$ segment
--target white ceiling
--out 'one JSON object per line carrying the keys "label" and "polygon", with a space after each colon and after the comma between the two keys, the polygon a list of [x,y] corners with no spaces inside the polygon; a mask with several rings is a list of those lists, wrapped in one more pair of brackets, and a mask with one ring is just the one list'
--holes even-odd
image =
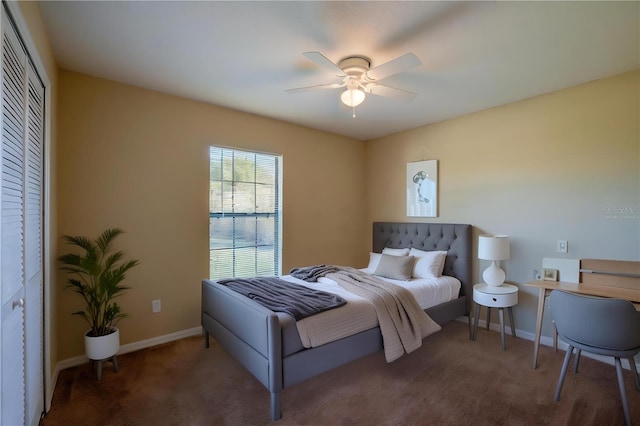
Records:
{"label": "white ceiling", "polygon": [[[62,68],[361,139],[368,140],[602,78],[640,67],[640,2],[447,2],[439,1],[383,2],[373,1],[345,2],[266,1],[252,2],[114,1],[43,1],[40,6],[58,65]],[[346,55],[367,55],[374,67],[412,51],[423,65],[385,79],[385,84],[418,94],[411,103],[370,95],[356,110],[356,119],[339,101],[340,89],[287,94],[286,89],[340,81],[303,55],[306,51],[318,51],[336,63]]]}

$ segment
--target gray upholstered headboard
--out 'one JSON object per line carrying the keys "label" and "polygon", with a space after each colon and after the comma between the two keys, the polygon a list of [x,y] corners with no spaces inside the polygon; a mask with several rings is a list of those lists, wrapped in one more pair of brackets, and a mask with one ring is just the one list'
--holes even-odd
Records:
{"label": "gray upholstered headboard", "polygon": [[443,274],[455,277],[462,282],[460,296],[467,296],[467,312],[470,312],[473,285],[472,280],[472,226],[467,224],[419,223],[373,222],[373,251],[380,253],[384,247],[397,248],[413,247],[417,249],[426,251],[439,250],[447,250],[447,255]]}

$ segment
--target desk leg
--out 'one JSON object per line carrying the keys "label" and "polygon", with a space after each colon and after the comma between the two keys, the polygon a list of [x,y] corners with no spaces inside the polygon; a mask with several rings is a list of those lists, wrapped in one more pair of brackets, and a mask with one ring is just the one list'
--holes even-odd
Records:
{"label": "desk leg", "polygon": [[546,292],[544,288],[540,288],[538,298],[539,296],[537,312],[536,327],[534,345],[533,364],[533,368],[536,369],[537,367],[537,362],[540,340],[542,323],[543,317],[545,297]]}
{"label": "desk leg", "polygon": [[479,319],[480,311],[480,306],[477,302],[475,305],[474,325],[473,326],[472,340],[474,340],[475,342],[477,332],[477,328]]}
{"label": "desk leg", "polygon": [[505,351],[506,349],[505,335],[504,320],[504,309],[500,307],[498,312],[499,314],[500,329],[501,337],[502,350]]}

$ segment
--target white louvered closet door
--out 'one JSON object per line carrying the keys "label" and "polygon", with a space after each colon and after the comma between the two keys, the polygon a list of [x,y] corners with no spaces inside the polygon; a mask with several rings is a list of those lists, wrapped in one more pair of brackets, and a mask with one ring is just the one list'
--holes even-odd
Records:
{"label": "white louvered closet door", "polygon": [[37,425],[44,410],[44,387],[43,308],[43,285],[44,281],[43,266],[43,185],[44,153],[44,87],[30,63],[28,75],[27,113],[25,135],[26,146],[25,181],[25,285],[25,363],[26,407],[27,425]]}
{"label": "white louvered closet door", "polygon": [[2,312],[0,374],[2,386],[1,391],[0,420],[2,425],[37,425],[44,406],[43,378],[43,194],[44,88],[4,10],[2,16],[2,126],[0,176],[1,185],[0,200],[0,269]]}

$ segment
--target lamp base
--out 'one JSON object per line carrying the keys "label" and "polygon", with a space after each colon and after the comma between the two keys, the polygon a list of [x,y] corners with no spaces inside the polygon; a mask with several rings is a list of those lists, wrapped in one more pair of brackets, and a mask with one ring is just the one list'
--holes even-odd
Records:
{"label": "lamp base", "polygon": [[496,262],[492,260],[492,264],[483,272],[483,278],[485,283],[489,286],[499,286],[504,283],[505,278],[505,274],[503,270],[497,266]]}

